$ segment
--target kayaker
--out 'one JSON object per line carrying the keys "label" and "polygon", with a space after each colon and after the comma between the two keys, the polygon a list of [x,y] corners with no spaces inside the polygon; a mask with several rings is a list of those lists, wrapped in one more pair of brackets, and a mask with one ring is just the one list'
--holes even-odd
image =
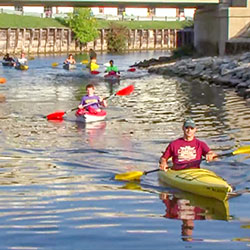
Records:
{"label": "kayaker", "polygon": [[72,53],[71,55],[70,53],[68,57],[64,62],[64,64],[76,64],[75,58],[74,60]]}
{"label": "kayaker", "polygon": [[10,56],[8,52],[3,58],[4,61],[9,62],[15,63],[15,60],[11,57]]}
{"label": "kayaker", "polygon": [[95,94],[95,88],[93,84],[88,84],[86,87],[87,94],[84,97],[83,95],[80,105],[77,107],[81,110],[82,109],[84,109],[92,113],[100,112],[101,110],[100,106],[101,107],[107,107],[107,103],[106,100],[96,95]]}
{"label": "kayaker", "polygon": [[92,59],[88,67],[89,67],[90,71],[91,72],[92,72],[96,71],[99,67],[100,66],[96,63],[96,59]]}
{"label": "kayaker", "polygon": [[97,55],[95,51],[92,49],[89,50],[89,57],[91,62],[94,58],[96,60],[97,59]]}
{"label": "kayaker", "polygon": [[105,73],[106,71],[109,75],[113,75],[120,74],[119,70],[118,70],[117,66],[114,65],[114,61],[112,60],[110,60],[109,63],[110,65],[106,68]]}
{"label": "kayaker", "polygon": [[27,65],[28,61],[25,57],[25,55],[22,51],[21,54],[20,58],[17,59],[17,66],[20,65]]}
{"label": "kayaker", "polygon": [[177,170],[185,169],[190,168],[200,168],[200,164],[203,156],[205,157],[206,161],[211,161],[218,155],[212,151],[205,142],[196,139],[195,134],[197,130],[195,122],[190,118],[189,118],[184,121],[182,129],[184,133],[183,137],[173,141],[169,144],[160,159],[159,164],[160,169],[166,171],[169,167],[167,163],[168,159],[172,157],[173,164],[172,169]]}

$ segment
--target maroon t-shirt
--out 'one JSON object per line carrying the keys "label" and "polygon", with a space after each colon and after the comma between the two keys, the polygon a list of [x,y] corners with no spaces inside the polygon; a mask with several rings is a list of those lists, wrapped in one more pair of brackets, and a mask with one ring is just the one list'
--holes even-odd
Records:
{"label": "maroon t-shirt", "polygon": [[172,169],[178,170],[182,169],[191,168],[199,168],[202,157],[206,155],[210,150],[206,143],[195,138],[191,141],[187,141],[182,138],[180,138],[176,140],[171,142],[166,149],[162,157],[168,159],[172,157],[173,166]]}

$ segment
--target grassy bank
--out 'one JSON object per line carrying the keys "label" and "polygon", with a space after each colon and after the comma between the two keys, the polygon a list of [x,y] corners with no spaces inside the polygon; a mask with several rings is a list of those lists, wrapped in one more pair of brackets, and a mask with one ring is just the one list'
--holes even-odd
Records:
{"label": "grassy bank", "polygon": [[[43,18],[28,16],[22,16],[10,14],[0,14],[0,28],[37,28],[60,27],[66,27],[62,23],[57,20],[49,18]],[[116,23],[120,23],[130,29],[181,29],[187,26],[191,26],[193,22],[187,21],[158,21],[116,21]],[[108,28],[110,21],[102,20],[97,20],[97,24],[100,29],[104,28]]]}
{"label": "grassy bank", "polygon": [[64,27],[61,23],[54,19],[47,18],[43,18],[28,16],[22,16],[10,14],[0,14],[0,28],[39,28],[58,27]]}
{"label": "grassy bank", "polygon": [[[192,26],[193,23],[189,21],[181,21],[183,22],[177,21],[116,21],[116,23],[126,26],[129,29],[181,29],[188,26]],[[102,20],[98,20],[98,28],[108,28],[110,21]]]}

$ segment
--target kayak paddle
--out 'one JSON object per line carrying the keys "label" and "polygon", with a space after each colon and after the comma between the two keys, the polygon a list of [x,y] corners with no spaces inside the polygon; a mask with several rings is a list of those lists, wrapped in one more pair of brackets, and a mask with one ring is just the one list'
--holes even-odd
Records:
{"label": "kayak paddle", "polygon": [[126,71],[130,72],[135,72],[136,70],[136,68],[131,68]]}
{"label": "kayak paddle", "polygon": [[54,62],[50,65],[53,67],[57,67],[59,64],[60,63]]}
{"label": "kayak paddle", "polygon": [[78,109],[79,108],[73,108],[67,111],[58,111],[54,113],[50,114],[46,116],[47,120],[63,120],[63,116],[68,113]]}
{"label": "kayak paddle", "polygon": [[[50,65],[53,67],[56,67],[60,65],[58,64],[60,63],[54,62]],[[81,65],[81,63],[74,63],[76,64],[72,64],[75,65]],[[65,63],[61,63],[61,65],[65,65]]]}
{"label": "kayak paddle", "polygon": [[[74,108],[67,111],[58,111],[54,113],[50,114],[46,116],[47,120],[63,120],[63,116],[68,113],[78,109],[78,107],[76,108]],[[134,89],[134,86],[132,85],[130,85],[126,87],[116,92],[116,93],[104,98],[106,100],[111,98],[115,96],[123,96],[128,95],[132,93]],[[84,105],[83,107],[85,107],[92,104],[86,104],[88,105]]]}
{"label": "kayak paddle", "polygon": [[88,64],[90,62],[87,60],[82,60],[81,63],[84,64]]}
{"label": "kayak paddle", "polygon": [[[157,169],[141,172],[143,171],[133,171],[125,173],[115,175],[115,180],[128,181],[136,180],[140,180],[140,177],[144,175],[146,175],[150,173],[156,172],[160,170],[160,168],[157,168]],[[241,154],[249,154],[250,152],[250,145],[246,145],[248,146],[243,146],[232,152],[228,153],[221,154],[216,157],[217,159],[218,157],[231,156]]]}
{"label": "kayak paddle", "polygon": [[29,56],[28,59],[29,61],[34,60],[35,60],[35,57],[33,56]]}

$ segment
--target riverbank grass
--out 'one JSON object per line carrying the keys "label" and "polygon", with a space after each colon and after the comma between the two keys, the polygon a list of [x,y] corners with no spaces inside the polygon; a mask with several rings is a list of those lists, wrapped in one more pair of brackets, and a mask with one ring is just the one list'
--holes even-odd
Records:
{"label": "riverbank grass", "polygon": [[[66,27],[63,23],[56,19],[48,18],[44,18],[28,16],[23,16],[10,14],[6,14],[2,13],[4,14],[0,14],[0,28],[47,28],[51,27],[55,28]],[[120,24],[124,26],[129,29],[183,29],[181,28],[192,26],[194,22],[188,21],[116,21],[116,24]],[[110,21],[106,20],[97,20],[97,25],[98,29],[105,29],[110,27]]]}
{"label": "riverbank grass", "polygon": [[53,27],[57,28],[61,27],[65,27],[65,26],[61,24],[61,23],[54,19],[48,18],[43,18],[28,16],[22,16],[10,14],[0,14],[0,28],[46,28]]}

